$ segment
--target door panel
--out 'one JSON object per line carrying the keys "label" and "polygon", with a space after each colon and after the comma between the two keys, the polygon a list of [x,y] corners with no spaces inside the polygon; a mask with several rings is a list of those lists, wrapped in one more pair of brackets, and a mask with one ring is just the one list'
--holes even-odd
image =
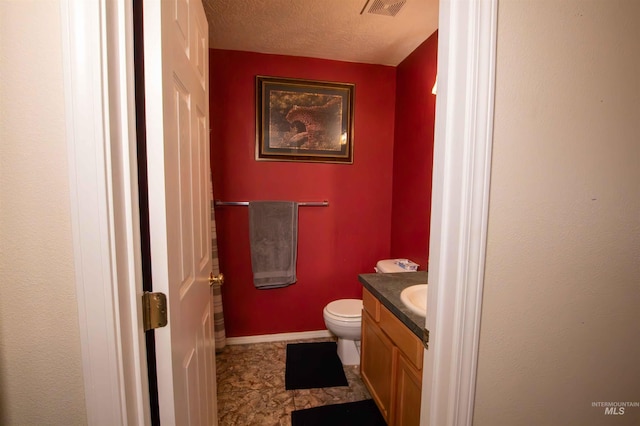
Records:
{"label": "door panel", "polygon": [[398,354],[398,360],[397,391],[395,401],[393,417],[396,418],[392,424],[406,426],[418,426],[420,422],[421,406],[421,397],[422,375],[403,355]]}
{"label": "door panel", "polygon": [[147,130],[151,256],[153,289],[167,294],[169,325],[156,331],[156,353],[160,418],[162,425],[217,425],[214,340],[211,294],[208,278],[212,270],[210,228],[210,178],[208,97],[207,22],[201,2],[197,0],[186,1],[182,0],[166,1],[149,0],[144,2],[145,95],[147,108]]}
{"label": "door panel", "polygon": [[392,389],[394,385],[392,381],[394,370],[394,345],[380,329],[365,309],[362,313],[361,367],[361,375],[386,422],[390,422],[390,413],[392,401]]}

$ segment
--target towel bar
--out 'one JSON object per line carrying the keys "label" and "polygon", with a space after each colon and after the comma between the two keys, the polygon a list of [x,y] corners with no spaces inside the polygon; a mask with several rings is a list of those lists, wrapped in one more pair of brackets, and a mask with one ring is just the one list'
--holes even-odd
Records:
{"label": "towel bar", "polygon": [[[226,201],[215,200],[215,206],[248,206],[249,202],[247,201],[228,202]],[[321,202],[299,202],[297,206],[310,207],[324,207],[329,206],[329,201],[325,200]]]}

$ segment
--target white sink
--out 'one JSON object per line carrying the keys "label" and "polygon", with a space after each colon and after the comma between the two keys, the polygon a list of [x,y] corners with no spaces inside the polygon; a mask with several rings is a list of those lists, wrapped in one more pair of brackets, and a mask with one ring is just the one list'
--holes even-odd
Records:
{"label": "white sink", "polygon": [[401,300],[406,307],[414,313],[424,317],[426,315],[427,293],[427,284],[419,284],[408,287],[401,292],[400,297]]}

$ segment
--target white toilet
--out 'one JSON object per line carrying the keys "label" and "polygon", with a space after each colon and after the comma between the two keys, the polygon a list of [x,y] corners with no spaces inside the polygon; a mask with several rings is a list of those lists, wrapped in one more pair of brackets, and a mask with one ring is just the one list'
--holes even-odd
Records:
{"label": "white toilet", "polygon": [[[341,299],[331,302],[325,306],[323,313],[324,321],[327,328],[331,333],[338,337],[337,348],[338,355],[343,365],[360,365],[360,359],[361,321],[362,319],[362,300],[358,299]],[[390,259],[377,262],[375,270],[379,273],[402,272],[408,271],[398,265],[398,259]]]}
{"label": "white toilet", "polygon": [[340,299],[327,304],[323,311],[324,321],[328,330],[338,337],[337,348],[338,355],[343,365],[359,365],[360,361],[359,346],[356,342],[360,342],[361,336],[362,304],[362,300],[358,299]]}

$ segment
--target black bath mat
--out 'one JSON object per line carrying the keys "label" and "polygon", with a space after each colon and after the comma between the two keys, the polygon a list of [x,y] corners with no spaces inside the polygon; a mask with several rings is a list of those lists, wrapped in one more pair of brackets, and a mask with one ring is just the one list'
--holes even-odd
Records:
{"label": "black bath mat", "polygon": [[298,389],[305,389],[340,386],[348,386],[348,382],[345,375],[341,362],[337,354],[337,346],[336,342],[314,342],[306,343],[288,344],[286,354],[285,387],[287,390]]}
{"label": "black bath mat", "polygon": [[328,425],[335,426],[351,426],[355,425],[378,426],[385,426],[386,424],[373,399],[363,400],[363,401],[323,406],[308,409],[293,411],[291,414],[292,422],[292,426],[324,426]]}

